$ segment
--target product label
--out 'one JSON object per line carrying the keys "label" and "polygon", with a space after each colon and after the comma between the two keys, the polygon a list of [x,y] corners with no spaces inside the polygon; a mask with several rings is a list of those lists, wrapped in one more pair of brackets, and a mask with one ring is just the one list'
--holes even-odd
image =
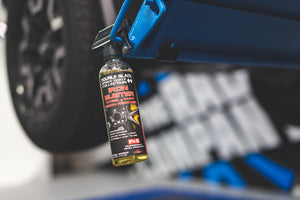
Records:
{"label": "product label", "polygon": [[133,74],[134,73],[122,71],[120,72],[111,73],[100,76],[100,83],[102,90],[103,100],[105,111],[107,123],[107,127],[109,135],[111,145],[112,155],[113,159],[129,156],[141,154],[147,154],[146,149],[143,130],[141,122],[137,99]]}

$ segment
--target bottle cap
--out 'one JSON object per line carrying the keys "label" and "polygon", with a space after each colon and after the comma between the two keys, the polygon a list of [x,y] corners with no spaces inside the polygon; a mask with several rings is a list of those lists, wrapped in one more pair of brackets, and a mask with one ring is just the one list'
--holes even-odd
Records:
{"label": "bottle cap", "polygon": [[104,47],[103,52],[103,57],[105,62],[110,59],[119,57],[123,57],[122,56],[121,46],[119,44],[115,43],[112,43],[108,44],[108,45]]}

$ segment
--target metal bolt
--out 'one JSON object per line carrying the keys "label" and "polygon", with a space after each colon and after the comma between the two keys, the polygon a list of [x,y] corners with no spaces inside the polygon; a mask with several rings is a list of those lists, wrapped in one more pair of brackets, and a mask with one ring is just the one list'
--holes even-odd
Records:
{"label": "metal bolt", "polygon": [[129,55],[130,54],[132,49],[131,48],[127,46],[123,46],[122,50],[122,54],[127,55]]}

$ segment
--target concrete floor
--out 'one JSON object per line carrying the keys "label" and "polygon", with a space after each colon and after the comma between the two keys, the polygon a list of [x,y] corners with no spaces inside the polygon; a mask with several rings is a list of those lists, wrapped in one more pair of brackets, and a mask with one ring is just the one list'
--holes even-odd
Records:
{"label": "concrete floor", "polygon": [[[92,200],[117,199],[128,199],[130,198],[125,198],[129,193],[131,197],[136,194],[135,200],[144,199],[140,197],[142,192],[143,193],[150,190],[160,190],[169,189],[175,191],[188,191],[194,193],[205,194],[211,197],[204,199],[216,200],[222,195],[224,199],[257,200],[297,200],[285,194],[284,194],[261,191],[237,190],[239,189],[217,187],[206,185],[198,181],[183,182],[175,181],[168,181],[163,179],[147,180],[139,178],[135,178],[127,176],[123,173],[108,171],[103,171],[100,173],[96,173],[66,176],[57,178],[48,183],[40,184],[29,184],[25,186],[12,189],[0,189],[0,199],[19,200],[17,199],[52,200],[58,200],[75,199],[79,200],[88,199]],[[175,198],[178,199],[197,199],[195,198]],[[152,195],[148,195],[147,199],[155,199],[153,198],[149,198]],[[165,198],[158,198],[162,200]]]}
{"label": "concrete floor", "polygon": [[[0,111],[0,178],[0,188],[4,188],[23,185],[34,180],[43,180],[49,178],[50,160],[50,156],[36,147],[29,141],[17,119],[12,103],[9,90],[8,80],[6,67],[5,48],[5,40],[0,34]],[[0,21],[2,33],[5,25],[6,12],[0,6]]]}

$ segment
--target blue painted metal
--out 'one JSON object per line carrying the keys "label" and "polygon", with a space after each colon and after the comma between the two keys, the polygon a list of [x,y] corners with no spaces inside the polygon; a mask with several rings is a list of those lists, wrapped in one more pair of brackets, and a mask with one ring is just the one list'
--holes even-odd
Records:
{"label": "blue painted metal", "polygon": [[117,36],[118,31],[127,12],[130,5],[132,1],[133,0],[125,0],[117,17],[111,32],[111,34],[110,36],[112,41],[120,43],[124,42],[123,41],[123,39],[121,37]]}
{"label": "blue painted metal", "polygon": [[158,199],[162,200],[165,199],[167,200],[172,199],[195,200],[263,200],[259,198],[255,198],[244,197],[240,195],[228,196],[230,195],[223,194],[203,192],[200,190],[197,191],[193,190],[183,189],[177,188],[159,187],[161,188],[153,188],[142,190],[129,192],[124,194],[116,194],[112,196],[93,198],[89,198],[91,199],[84,198],[87,200],[154,200]]}
{"label": "blue painted metal", "polygon": [[151,90],[151,87],[149,83],[145,80],[144,80],[140,82],[138,86],[138,94],[140,97],[144,97],[150,94]]}
{"label": "blue painted metal", "polygon": [[164,80],[168,77],[169,77],[170,74],[168,72],[160,71],[162,72],[157,72],[159,73],[155,74],[155,77],[154,77],[157,82],[160,82]]}
{"label": "blue painted metal", "polygon": [[128,35],[130,42],[133,47],[133,50],[138,49],[139,45],[141,45],[146,38],[152,31],[156,26],[163,16],[166,11],[166,8],[164,3],[163,0],[145,0],[140,9]]}
{"label": "blue painted metal", "polygon": [[191,182],[194,178],[192,171],[188,170],[184,170],[184,171],[179,172],[177,176],[178,180],[182,182]]}
{"label": "blue painted metal", "polygon": [[152,11],[149,5],[154,1],[145,1],[133,25],[134,29],[130,30],[129,37],[134,45],[134,49],[128,57],[132,58],[147,59],[155,59],[160,58],[160,47],[166,47],[175,51],[174,60],[178,61],[197,62],[220,62],[224,63],[266,66],[295,67],[300,67],[300,1],[296,0],[229,0],[225,1],[221,0],[165,0],[166,13],[156,21],[155,27],[147,26],[156,20],[157,16]]}
{"label": "blue painted metal", "polygon": [[263,176],[269,180],[283,190],[290,190],[293,185],[293,183],[295,175],[292,170],[286,168],[278,164],[262,155],[257,153],[252,153],[254,154],[249,154],[245,159],[246,163],[250,165],[251,166]]}
{"label": "blue painted metal", "polygon": [[203,169],[203,177],[210,182],[216,184],[220,184],[225,183],[231,186],[242,188],[246,187],[246,183],[244,180],[229,162],[223,161],[218,161],[211,164]]}

